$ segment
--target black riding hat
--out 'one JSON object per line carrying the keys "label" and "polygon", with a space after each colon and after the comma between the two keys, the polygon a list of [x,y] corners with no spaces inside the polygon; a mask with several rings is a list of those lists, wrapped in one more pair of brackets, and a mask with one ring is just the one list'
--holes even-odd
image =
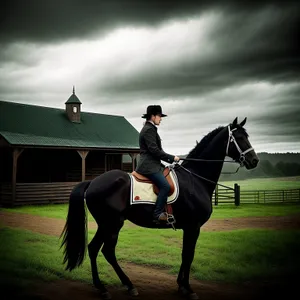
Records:
{"label": "black riding hat", "polygon": [[162,113],[162,109],[160,105],[150,105],[147,107],[147,111],[145,115],[144,113],[142,116],[142,118],[147,118],[151,116],[152,115],[161,115],[161,117],[165,117],[168,116]]}

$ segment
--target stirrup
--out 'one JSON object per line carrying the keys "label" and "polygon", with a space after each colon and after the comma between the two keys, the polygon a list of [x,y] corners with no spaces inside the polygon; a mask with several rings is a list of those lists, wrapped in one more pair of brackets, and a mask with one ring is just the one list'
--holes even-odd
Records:
{"label": "stirrup", "polygon": [[172,227],[176,232],[176,229],[174,225],[176,222],[176,220],[173,214],[168,214],[166,211],[167,217],[167,224],[172,226]]}
{"label": "stirrup", "polygon": [[159,220],[159,218],[154,220],[155,223],[157,224],[161,224],[163,223],[167,225],[171,225],[175,231],[176,229],[174,225],[176,222],[176,220],[173,214],[169,214],[168,212],[164,212],[161,214],[164,214],[166,216],[167,220]]}
{"label": "stirrup", "polygon": [[167,219],[167,224],[168,224],[172,225],[176,223],[176,222],[175,218],[173,214],[168,214],[166,211]]}

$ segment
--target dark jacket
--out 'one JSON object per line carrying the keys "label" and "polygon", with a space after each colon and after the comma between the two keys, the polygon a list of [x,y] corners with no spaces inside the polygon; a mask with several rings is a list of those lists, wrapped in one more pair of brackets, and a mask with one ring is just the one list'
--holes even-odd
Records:
{"label": "dark jacket", "polygon": [[156,173],[162,170],[161,165],[161,160],[170,163],[174,163],[174,155],[166,154],[162,149],[161,140],[157,132],[157,127],[150,122],[146,122],[140,133],[139,138],[140,154],[140,158],[138,164],[136,168],[136,172],[146,175],[149,174]]}

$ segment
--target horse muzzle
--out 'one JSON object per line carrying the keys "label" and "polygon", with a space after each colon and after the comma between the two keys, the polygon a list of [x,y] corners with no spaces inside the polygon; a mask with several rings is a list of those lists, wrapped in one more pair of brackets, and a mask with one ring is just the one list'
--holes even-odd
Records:
{"label": "horse muzzle", "polygon": [[246,157],[243,163],[246,168],[246,169],[250,170],[256,168],[259,162],[259,160],[257,156],[255,155],[251,155],[251,157],[247,157],[247,154]]}

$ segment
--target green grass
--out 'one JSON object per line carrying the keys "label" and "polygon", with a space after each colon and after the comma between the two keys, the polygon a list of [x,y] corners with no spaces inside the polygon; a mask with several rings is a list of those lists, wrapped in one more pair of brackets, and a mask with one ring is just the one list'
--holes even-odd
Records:
{"label": "green grass", "polygon": [[65,219],[67,215],[68,211],[68,204],[52,204],[46,205],[48,204],[44,205],[31,205],[23,206],[12,208],[0,208],[0,211],[14,212],[23,213],[41,216],[44,217],[54,218]]}
{"label": "green grass", "polygon": [[295,176],[297,177],[290,177],[268,178],[261,178],[251,179],[236,181],[229,181],[219,182],[222,184],[228,186],[233,187],[235,183],[239,184],[240,186],[241,191],[252,190],[273,190],[294,189],[300,189],[300,176]]}
{"label": "green grass", "polygon": [[[0,274],[6,274],[1,278],[0,287],[9,290],[13,289],[16,283],[19,288],[24,289],[29,283],[35,279],[46,281],[56,280],[61,278],[84,281],[90,284],[91,280],[90,268],[88,259],[86,259],[82,267],[71,272],[65,271],[62,265],[62,249],[59,249],[60,243],[57,237],[49,236],[33,233],[29,231],[1,227],[0,232]],[[111,274],[110,267],[103,260],[99,260],[99,266],[105,275],[105,279],[108,284],[112,284],[116,283],[116,279]]]}
{"label": "green grass", "polygon": [[[214,206],[212,215],[210,219],[219,219],[226,218],[243,217],[266,216],[278,216],[289,215],[293,214],[300,213],[300,204],[242,204],[237,207],[232,204],[221,204],[218,206]],[[4,211],[18,213],[24,213],[48,217],[63,219],[65,220],[67,215],[68,209],[68,204],[58,204],[54,205],[50,205],[30,206],[19,207],[7,209],[1,208],[0,211]],[[94,220],[90,213],[88,213],[88,220],[92,221]]]}
{"label": "green grass", "polygon": [[280,216],[298,214],[300,213],[300,204],[241,204],[240,206],[236,206],[232,204],[222,204],[213,207],[213,212],[211,218],[212,219],[234,218],[237,217],[253,217],[274,216]]}
{"label": "green grass", "polygon": [[[56,218],[61,219],[66,219],[66,218],[68,211],[68,204],[51,204],[47,205],[33,205],[23,206],[12,208],[0,208],[0,211],[19,213],[23,213],[41,216],[44,217]],[[88,218],[90,221],[94,220],[91,214],[88,211]]]}
{"label": "green grass", "polygon": [[[237,230],[230,232],[203,232],[199,238],[195,253],[195,257],[192,267],[192,277],[201,280],[208,280],[226,282],[233,282],[258,281],[275,278],[291,277],[298,273],[298,267],[300,263],[300,231],[248,230]],[[91,284],[91,277],[89,259],[85,259],[84,264],[79,268],[71,272],[65,272],[62,263],[62,250],[59,250],[59,241],[57,237],[47,236],[23,230],[6,228],[0,228],[0,274],[5,274],[5,279],[0,282],[1,289],[11,289],[17,286],[23,288],[36,279],[50,281],[62,278],[83,281]],[[144,265],[160,267],[173,274],[177,274],[181,261],[182,231],[158,230],[152,230],[136,227],[134,228],[125,228],[121,231],[117,248],[117,256],[121,265],[128,262]],[[115,273],[100,253],[98,260],[98,264],[102,279],[109,285],[120,285],[119,281]],[[95,231],[89,230],[89,241],[93,236]]]}

